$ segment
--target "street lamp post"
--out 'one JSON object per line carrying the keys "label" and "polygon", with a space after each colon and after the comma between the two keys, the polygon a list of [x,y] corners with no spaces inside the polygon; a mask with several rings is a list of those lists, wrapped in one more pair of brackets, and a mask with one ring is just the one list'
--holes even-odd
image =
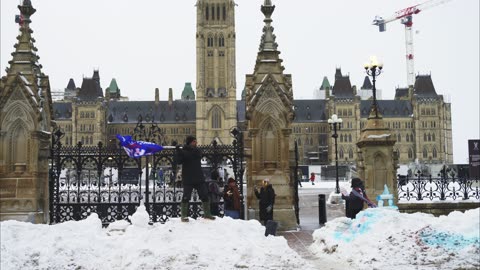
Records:
{"label": "street lamp post", "polygon": [[334,138],[335,156],[336,179],[336,186],[335,190],[336,194],[340,193],[339,183],[338,170],[338,157],[337,140],[338,136],[337,131],[340,130],[343,120],[336,115],[337,114],[333,114],[329,120],[328,118],[328,122],[333,133],[332,137]]}
{"label": "street lamp post", "polygon": [[383,63],[379,63],[376,57],[372,56],[370,60],[370,62],[365,63],[364,66],[367,75],[372,77],[372,85],[373,101],[371,109],[372,112],[372,109],[375,113],[375,118],[379,118],[378,115],[378,107],[376,95],[376,77],[380,75],[382,71],[383,67]]}

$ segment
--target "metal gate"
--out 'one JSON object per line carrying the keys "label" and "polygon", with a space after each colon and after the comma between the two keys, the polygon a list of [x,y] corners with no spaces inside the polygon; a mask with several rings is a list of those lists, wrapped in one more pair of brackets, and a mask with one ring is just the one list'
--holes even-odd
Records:
{"label": "metal gate", "polygon": [[[180,204],[183,194],[183,190],[177,176],[177,165],[175,159],[175,149],[165,149],[153,155],[136,159],[130,158],[120,146],[106,147],[100,142],[94,147],[84,147],[80,142],[75,146],[63,146],[60,141],[64,134],[58,129],[52,136],[49,177],[50,205],[50,223],[58,223],[70,220],[80,220],[85,218],[91,213],[97,213],[103,224],[106,225],[116,220],[128,220],[142,201],[149,213],[151,222],[164,222],[171,217],[178,217],[180,212]],[[231,145],[218,145],[215,140],[211,145],[199,146],[203,154],[202,165],[206,173],[226,167],[230,168],[239,188],[241,201],[241,218],[244,219],[243,178],[244,171],[243,134],[238,128],[234,128],[231,132],[235,139]],[[147,128],[139,119],[133,135],[134,139],[162,143],[160,130],[156,124],[151,122]],[[201,201],[195,191],[190,202],[189,216],[195,218],[201,215]],[[223,214],[223,200],[218,206]]]}

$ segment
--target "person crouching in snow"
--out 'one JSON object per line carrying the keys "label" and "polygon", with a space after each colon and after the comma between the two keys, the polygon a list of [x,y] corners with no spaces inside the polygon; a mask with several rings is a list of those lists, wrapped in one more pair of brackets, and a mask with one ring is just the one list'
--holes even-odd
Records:
{"label": "person crouching in snow", "polygon": [[352,191],[347,196],[346,192],[342,192],[342,199],[346,200],[346,216],[350,218],[355,219],[357,214],[362,210],[364,206],[364,201],[370,207],[377,207],[374,203],[369,200],[365,190],[363,181],[359,178],[353,178],[351,182]]}
{"label": "person crouching in snow", "polygon": [[266,225],[268,220],[273,220],[273,206],[275,202],[275,192],[272,186],[269,182],[268,178],[262,181],[263,186],[258,191],[258,186],[257,188],[256,186],[254,191],[256,196],[259,201],[260,221],[263,221],[265,226]]}

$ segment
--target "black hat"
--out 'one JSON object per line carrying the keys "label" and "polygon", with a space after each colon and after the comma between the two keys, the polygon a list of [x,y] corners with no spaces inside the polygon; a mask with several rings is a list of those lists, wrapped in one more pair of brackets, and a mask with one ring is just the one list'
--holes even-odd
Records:
{"label": "black hat", "polygon": [[186,140],[186,144],[189,145],[195,140],[197,139],[193,136],[187,136]]}
{"label": "black hat", "polygon": [[353,188],[357,188],[357,187],[361,188],[363,187],[363,183],[361,179],[359,178],[353,178],[351,181],[351,187]]}

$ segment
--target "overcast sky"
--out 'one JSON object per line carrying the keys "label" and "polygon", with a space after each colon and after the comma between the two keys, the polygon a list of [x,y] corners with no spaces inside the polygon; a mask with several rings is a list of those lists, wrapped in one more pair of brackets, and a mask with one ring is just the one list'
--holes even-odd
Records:
{"label": "overcast sky", "polygon": [[[44,73],[50,76],[52,91],[63,91],[71,77],[77,86],[81,86],[82,76],[91,77],[94,69],[99,69],[103,88],[107,88],[112,78],[116,78],[122,94],[133,100],[153,100],[155,88],[160,88],[160,99],[167,99],[168,88],[174,88],[174,98],[179,99],[185,82],[196,82],[195,34],[196,30],[196,0],[167,1],[149,0],[130,1],[126,0],[31,0],[38,12],[32,16],[34,35]],[[376,14],[388,18],[396,11],[425,1],[371,0],[358,1],[352,0],[321,1],[317,0],[272,0],[276,7],[272,19],[286,73],[292,74],[295,99],[311,99],[315,88],[321,84],[323,77],[327,75],[332,85],[335,67],[341,67],[344,74],[350,74],[351,83],[360,87],[365,75],[363,65],[371,55],[376,55],[384,64],[384,73],[378,78],[377,85],[382,91],[382,99],[393,99],[396,87],[406,87],[405,38],[404,26],[397,21],[388,24],[386,32],[381,33],[371,23]],[[452,103],[454,151],[454,162],[467,163],[468,158],[467,139],[480,138],[479,115],[479,0],[453,0],[424,11],[414,17],[414,34],[415,73],[431,74],[436,91]],[[238,99],[245,84],[245,74],[252,74],[264,23],[260,7],[264,0],[236,0],[237,94]],[[19,13],[17,6],[21,0],[0,0],[1,18],[0,60],[2,76],[14,49],[18,27],[14,22],[14,16]]]}

